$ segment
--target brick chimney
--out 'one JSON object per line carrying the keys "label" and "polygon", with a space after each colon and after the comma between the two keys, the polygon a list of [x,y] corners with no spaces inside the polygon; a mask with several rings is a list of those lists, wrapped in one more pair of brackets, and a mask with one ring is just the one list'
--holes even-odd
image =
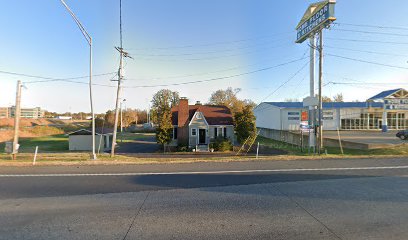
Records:
{"label": "brick chimney", "polygon": [[179,102],[178,111],[178,143],[184,145],[188,145],[189,129],[188,125],[189,115],[189,110],[188,99],[184,97],[181,97]]}
{"label": "brick chimney", "polygon": [[189,112],[188,99],[184,97],[180,98],[178,109],[178,127],[182,127],[186,125],[189,117]]}

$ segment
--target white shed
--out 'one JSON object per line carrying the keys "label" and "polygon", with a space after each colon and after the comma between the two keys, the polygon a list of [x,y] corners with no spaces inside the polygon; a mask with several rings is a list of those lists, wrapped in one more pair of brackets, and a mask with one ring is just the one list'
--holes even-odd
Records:
{"label": "white shed", "polygon": [[[92,149],[92,131],[85,129],[81,129],[74,132],[72,132],[68,134],[69,138],[69,150],[72,151],[91,151]],[[110,139],[112,135],[111,133],[103,133],[97,132],[95,136],[96,150],[98,152],[103,152],[110,149]]]}

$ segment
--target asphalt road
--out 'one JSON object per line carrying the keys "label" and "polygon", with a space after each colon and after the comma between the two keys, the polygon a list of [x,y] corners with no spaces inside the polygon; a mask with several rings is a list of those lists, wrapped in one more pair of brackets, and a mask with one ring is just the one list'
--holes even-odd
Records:
{"label": "asphalt road", "polygon": [[392,159],[361,159],[305,161],[281,161],[155,165],[59,167],[4,167],[0,169],[0,239],[408,239],[408,158]]}

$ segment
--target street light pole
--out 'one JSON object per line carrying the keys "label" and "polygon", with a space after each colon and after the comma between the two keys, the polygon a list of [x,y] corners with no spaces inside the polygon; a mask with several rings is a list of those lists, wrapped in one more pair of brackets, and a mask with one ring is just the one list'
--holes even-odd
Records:
{"label": "street light pole", "polygon": [[79,20],[65,2],[64,0],[60,0],[60,1],[64,6],[74,20],[81,32],[85,38],[89,45],[90,50],[89,51],[90,56],[89,61],[89,85],[90,99],[90,103],[92,118],[92,159],[95,160],[97,159],[95,149],[95,116],[93,106],[92,85],[92,39]]}

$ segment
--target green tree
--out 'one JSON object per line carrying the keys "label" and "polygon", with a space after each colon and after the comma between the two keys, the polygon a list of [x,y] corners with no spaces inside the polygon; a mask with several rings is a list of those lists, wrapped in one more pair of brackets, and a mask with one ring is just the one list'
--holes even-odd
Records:
{"label": "green tree", "polygon": [[218,105],[227,106],[231,111],[233,115],[238,112],[242,111],[244,107],[249,106],[255,107],[256,104],[252,101],[248,99],[246,99],[242,100],[237,97],[237,94],[242,90],[239,88],[233,89],[230,87],[225,90],[218,90],[212,94],[209,100],[209,104],[214,105]]}
{"label": "green tree", "polygon": [[178,105],[180,97],[178,92],[174,92],[170,90],[166,89],[162,89],[156,93],[153,97],[152,102],[152,116],[157,124],[156,133],[157,142],[163,145],[170,143],[171,139],[171,132],[173,127],[171,120],[171,107]]}
{"label": "green tree", "polygon": [[162,145],[164,150],[165,145],[170,143],[172,139],[171,138],[171,133],[173,128],[171,120],[171,112],[169,111],[165,111],[161,117],[157,127],[156,129],[156,133],[157,143],[163,144]]}
{"label": "green tree", "polygon": [[236,128],[235,127],[238,142],[242,143],[250,136],[256,132],[255,117],[253,111],[253,107],[249,105],[248,105],[243,108],[242,112],[238,112],[235,114],[235,118]]}

